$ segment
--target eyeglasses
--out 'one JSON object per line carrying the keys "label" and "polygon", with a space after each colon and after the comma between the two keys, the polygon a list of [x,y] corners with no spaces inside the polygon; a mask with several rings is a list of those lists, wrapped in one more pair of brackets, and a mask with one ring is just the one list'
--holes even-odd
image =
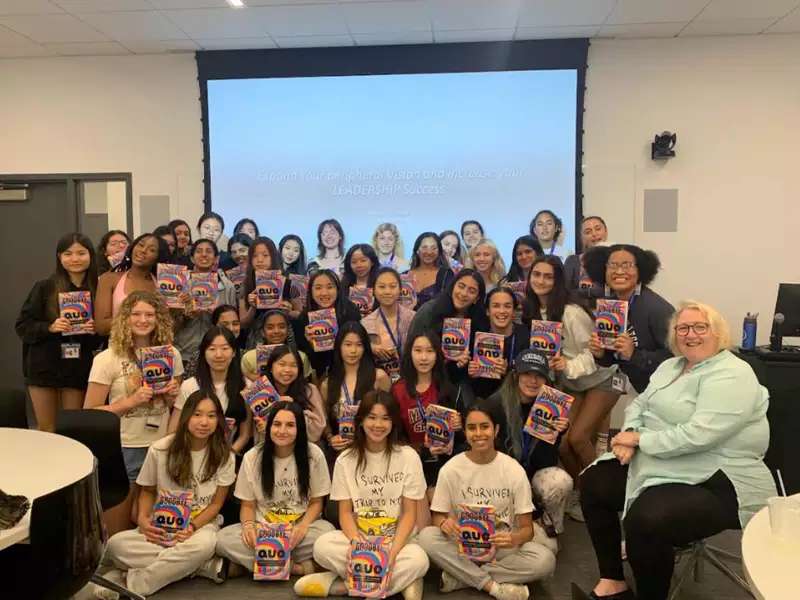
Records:
{"label": "eyeglasses", "polygon": [[636,267],[636,263],[629,261],[624,262],[611,262],[607,263],[606,268],[607,270],[612,272],[620,270],[626,272],[633,271]]}
{"label": "eyeglasses", "polygon": [[682,336],[687,336],[691,330],[696,334],[701,336],[709,332],[710,326],[708,323],[698,322],[691,324],[681,324],[674,327],[675,331],[677,335]]}

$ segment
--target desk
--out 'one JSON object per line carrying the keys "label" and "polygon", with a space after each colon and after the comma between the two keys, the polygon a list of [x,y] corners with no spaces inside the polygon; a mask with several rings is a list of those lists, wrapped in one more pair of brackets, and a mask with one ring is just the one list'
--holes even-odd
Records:
{"label": "desk", "polygon": [[752,518],[745,529],[742,538],[742,558],[744,574],[757,600],[793,600],[797,598],[800,587],[800,573],[797,568],[800,563],[800,540],[793,542],[784,542],[771,534],[768,508],[765,507]]}
{"label": "desk", "polygon": [[[0,489],[9,494],[26,496],[32,505],[35,499],[67,486],[89,475],[94,467],[94,456],[87,447],[80,443],[64,436],[32,430],[11,428],[0,428]],[[0,550],[29,538],[30,510],[14,528],[0,531]]]}

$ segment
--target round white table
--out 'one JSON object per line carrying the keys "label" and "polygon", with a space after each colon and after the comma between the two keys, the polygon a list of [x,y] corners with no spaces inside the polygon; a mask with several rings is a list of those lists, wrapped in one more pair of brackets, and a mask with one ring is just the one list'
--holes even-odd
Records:
{"label": "round white table", "polygon": [[771,532],[768,508],[764,507],[750,520],[745,529],[742,538],[742,559],[744,573],[753,594],[759,600],[795,600],[798,596],[800,585],[800,540],[786,541],[775,537]]}
{"label": "round white table", "polygon": [[[94,467],[94,456],[86,446],[72,439],[59,435],[32,430],[12,428],[0,428],[0,489],[11,495],[25,495],[32,505],[35,499],[62,488],[82,479],[91,473]],[[20,522],[10,529],[0,530],[0,550],[27,539],[29,535],[30,509]]]}

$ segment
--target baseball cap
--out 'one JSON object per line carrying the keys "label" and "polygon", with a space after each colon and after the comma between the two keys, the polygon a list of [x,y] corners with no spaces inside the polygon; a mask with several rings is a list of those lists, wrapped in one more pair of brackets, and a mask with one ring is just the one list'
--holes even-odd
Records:
{"label": "baseball cap", "polygon": [[517,356],[515,360],[515,369],[518,374],[531,373],[537,373],[546,379],[548,383],[552,381],[547,354],[533,349],[523,349]]}

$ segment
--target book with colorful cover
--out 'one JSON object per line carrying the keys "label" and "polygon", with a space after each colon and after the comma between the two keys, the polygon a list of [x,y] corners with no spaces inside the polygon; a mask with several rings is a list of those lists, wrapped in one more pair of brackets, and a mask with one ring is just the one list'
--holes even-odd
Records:
{"label": "book with colorful cover", "polygon": [[471,319],[451,318],[445,318],[443,321],[442,336],[442,350],[444,355],[447,360],[458,360],[469,347],[471,328]]}
{"label": "book with colorful cover", "polygon": [[246,278],[246,266],[238,265],[224,272],[225,274],[234,286],[236,291],[237,298],[241,297],[243,288]]}
{"label": "book with colorful cover", "polygon": [[270,357],[274,350],[282,344],[258,344],[256,347],[256,355],[257,373],[260,375],[267,375],[266,368]]}
{"label": "book with colorful cover", "polygon": [[484,378],[497,379],[503,378],[501,375],[496,368],[502,366],[504,359],[504,349],[505,337],[500,334],[496,334],[485,332],[476,332],[473,353],[473,360],[477,363],[478,369],[476,376]]}
{"label": "book with colorful cover", "polygon": [[341,413],[338,420],[338,430],[339,434],[343,439],[354,440],[355,436],[355,417],[359,405],[355,404],[343,403]]}
{"label": "book with colorful cover", "polygon": [[338,332],[338,324],[335,309],[330,308],[313,311],[309,311],[308,315],[310,338],[309,340],[315,352],[329,351],[333,349],[336,336]]}
{"label": "book with colorful cover", "polygon": [[62,292],[58,293],[59,312],[61,318],[67,319],[71,328],[67,331],[61,333],[65,335],[90,334],[93,333],[87,324],[93,319],[93,308],[91,295],[91,291],[75,291],[73,292]]}
{"label": "book with colorful cover", "polygon": [[169,385],[173,378],[174,368],[174,351],[171,345],[145,347],[139,349],[139,359],[143,382],[157,394],[163,392]]}
{"label": "book with colorful cover", "polygon": [[280,399],[280,395],[268,378],[264,376],[261,376],[252,382],[252,384],[241,392],[242,397],[250,408],[253,415],[256,426],[260,431],[264,431],[266,424],[266,418],[269,407],[275,402]]}
{"label": "book with colorful cover", "polygon": [[408,273],[400,274],[401,282],[400,296],[399,300],[400,304],[408,308],[412,309],[416,306],[417,300],[417,294],[414,287],[414,279],[412,274]]}
{"label": "book with colorful cover", "polygon": [[212,311],[217,306],[219,293],[218,284],[218,276],[216,272],[203,273],[193,272],[190,275],[190,291],[193,310],[198,311]]}
{"label": "book with colorful cover", "polygon": [[440,405],[430,404],[425,409],[425,432],[424,445],[428,448],[444,448],[447,455],[452,454],[454,443],[455,429],[454,425],[458,416],[458,411]]}
{"label": "book with colorful cover", "polygon": [[288,580],[291,573],[291,542],[292,525],[288,523],[258,523],[257,527],[253,576],[253,580]]}
{"label": "book with colorful cover", "polygon": [[278,270],[257,270],[255,273],[255,290],[257,297],[256,309],[267,309],[280,308],[282,300],[284,287],[286,279],[284,275]]}
{"label": "book with colorful cover", "polygon": [[157,499],[153,506],[153,512],[151,520],[151,525],[165,531],[167,540],[171,541],[175,534],[188,528],[191,521],[191,512],[193,501],[193,493],[189,491],[178,493],[174,493],[164,490],[159,490]]}
{"label": "book with colorful cover", "polygon": [[349,299],[357,307],[362,318],[365,317],[372,312],[374,301],[373,288],[361,288],[351,285],[349,293]]}
{"label": "book with colorful cover", "polygon": [[354,538],[351,543],[346,572],[346,585],[349,595],[368,598],[385,598],[387,594],[390,574],[388,568],[391,543],[390,539],[382,536],[367,536],[363,538]]}
{"label": "book with colorful cover", "polygon": [[523,431],[538,439],[550,444],[554,444],[564,427],[564,420],[568,418],[569,412],[574,399],[573,397],[547,385],[543,385],[531,408],[524,425]]}
{"label": "book with colorful cover", "polygon": [[623,300],[598,299],[596,304],[595,317],[595,329],[604,348],[613,350],[616,339],[626,332],[627,327],[628,307],[628,302]]}
{"label": "book with colorful cover", "polygon": [[177,308],[181,309],[185,308],[185,303],[180,299],[181,295],[188,291],[189,283],[189,276],[188,267],[181,265],[159,263],[157,266],[157,290],[163,299],[165,304],[169,308]]}
{"label": "book with colorful cover", "polygon": [[290,301],[294,311],[301,312],[306,308],[307,298],[307,292],[309,277],[305,275],[295,274],[290,274],[289,277],[290,289],[289,293]]}
{"label": "book with colorful cover", "polygon": [[562,339],[562,328],[563,326],[561,322],[538,320],[532,320],[530,330],[530,348],[551,355],[555,355],[560,352]]}
{"label": "book with colorful cover", "polygon": [[460,533],[458,547],[459,553],[475,563],[484,563],[493,562],[496,554],[496,547],[490,538],[495,535],[495,507],[464,504],[459,504],[458,524]]}

